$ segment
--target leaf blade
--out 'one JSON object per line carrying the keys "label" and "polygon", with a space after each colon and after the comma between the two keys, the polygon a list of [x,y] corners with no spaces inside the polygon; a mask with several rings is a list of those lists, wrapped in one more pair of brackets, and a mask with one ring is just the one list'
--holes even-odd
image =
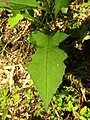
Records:
{"label": "leaf blade", "polygon": [[56,0],[55,1],[55,7],[54,5],[55,11],[54,12],[56,17],[58,13],[61,9],[61,8],[65,7],[69,7],[67,6],[73,1],[71,0],[58,0],[60,1]]}
{"label": "leaf blade", "polygon": [[[56,90],[61,82],[62,82],[62,77],[64,73],[65,67],[64,62],[63,64],[64,58],[65,60],[67,56],[64,52],[64,51],[58,48],[57,45],[59,41],[54,37],[50,35],[46,35],[40,32],[39,32],[32,34],[32,38],[31,36],[33,42],[36,43],[37,47],[36,49],[37,49],[36,53],[32,55],[32,62],[27,63],[28,70],[34,82],[36,87],[39,92],[44,103],[46,110],[48,106],[48,105],[50,102],[52,96],[56,91]],[[56,45],[52,44],[53,39],[54,40],[57,40],[57,44]],[[60,42],[62,38],[63,37],[61,37]],[[63,35],[65,35],[64,33]],[[66,39],[66,36],[65,37]]]}
{"label": "leaf blade", "polygon": [[8,8],[16,10],[26,9],[32,7],[30,8],[35,7],[33,8],[38,7],[43,9],[44,8],[40,7],[39,3],[35,0],[8,0],[0,2],[0,7],[10,9]]}
{"label": "leaf blade", "polygon": [[18,4],[28,6],[37,7],[38,5],[39,4],[35,1],[37,0],[18,0],[20,1],[16,0],[8,0],[8,2],[10,2],[12,4]]}

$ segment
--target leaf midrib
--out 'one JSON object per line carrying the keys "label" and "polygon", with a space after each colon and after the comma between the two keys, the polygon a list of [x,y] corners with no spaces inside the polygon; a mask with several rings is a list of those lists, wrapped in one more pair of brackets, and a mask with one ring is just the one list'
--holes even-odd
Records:
{"label": "leaf midrib", "polygon": [[48,80],[47,72],[48,70],[47,71],[48,67],[48,56],[49,44],[49,38],[48,41],[46,48],[46,83],[45,81],[46,85],[46,100],[48,97],[48,93],[47,95],[48,91],[47,92],[48,88],[47,89],[48,85],[48,82],[47,84]]}

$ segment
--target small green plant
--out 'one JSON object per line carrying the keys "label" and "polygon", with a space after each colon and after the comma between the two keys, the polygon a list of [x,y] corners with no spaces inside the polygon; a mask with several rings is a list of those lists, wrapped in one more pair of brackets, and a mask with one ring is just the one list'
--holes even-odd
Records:
{"label": "small green plant", "polygon": [[[8,23],[6,24],[13,26],[17,25],[18,21],[24,19],[22,18],[26,18],[30,20],[32,24],[36,25],[37,27],[37,31],[32,32],[30,35],[30,41],[35,45],[36,49],[36,51],[34,55],[32,55],[32,61],[29,63],[27,63],[28,71],[30,73],[31,77],[34,82],[36,87],[40,94],[45,106],[45,108],[47,108],[52,96],[56,91],[59,85],[61,84],[65,69],[64,60],[65,60],[67,56],[65,52],[62,50],[58,48],[59,44],[60,43],[68,37],[68,35],[64,33],[60,32],[57,31],[56,24],[56,19],[60,10],[65,10],[62,8],[68,7],[68,5],[73,1],[71,0],[67,0],[69,1],[63,0],[54,0],[56,1],[50,0],[8,0],[2,1],[4,0],[0,1],[0,8],[8,10],[11,14],[11,15],[8,20]],[[68,104],[69,105],[68,110],[70,111],[72,106],[70,101]],[[17,94],[17,97],[16,101],[18,101],[19,97]],[[41,13],[37,13],[37,10],[41,11],[39,12]],[[42,19],[43,12],[44,14],[43,18]],[[45,19],[47,21],[44,23]],[[49,22],[51,23],[53,24],[49,24]],[[50,20],[50,21],[48,20],[49,18]],[[15,97],[16,99],[16,96],[14,96]]]}

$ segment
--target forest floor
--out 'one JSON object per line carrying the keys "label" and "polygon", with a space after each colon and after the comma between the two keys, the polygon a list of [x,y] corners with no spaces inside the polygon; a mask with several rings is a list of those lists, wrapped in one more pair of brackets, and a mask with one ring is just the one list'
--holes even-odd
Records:
{"label": "forest floor", "polygon": [[[27,62],[31,61],[31,56],[35,51],[35,49],[29,40],[29,35],[31,30],[35,29],[34,27],[29,20],[26,19],[19,21],[18,25],[15,29],[7,25],[7,21],[10,15],[7,11],[0,11],[0,115],[2,120],[4,120],[4,116],[6,115],[7,116],[7,120],[57,120],[79,120],[79,118],[80,114],[78,115],[82,108],[86,106],[88,114],[89,117],[90,114],[90,61],[90,40],[89,35],[86,35],[90,29],[90,19],[89,15],[81,14],[79,12],[77,20],[75,16],[75,19],[73,21],[76,26],[80,23],[77,22],[83,21],[81,25],[79,25],[78,29],[74,29],[71,31],[68,27],[64,26],[65,32],[69,34],[70,34],[71,32],[72,36],[68,37],[59,47],[65,50],[68,56],[68,57],[65,61],[66,69],[62,84],[61,84],[51,102],[49,108],[50,109],[46,112],[43,106],[43,104],[35,87],[32,80],[31,80],[27,70],[26,63]],[[76,114],[72,108],[72,104],[71,106],[67,103],[71,103],[68,101],[72,101],[73,106],[76,105],[77,109],[76,110]],[[58,94],[62,92],[66,94],[63,95],[65,96],[60,99],[60,95]],[[71,26],[73,23],[68,22],[67,26]],[[87,118],[86,119],[90,120],[88,116],[80,115]],[[85,37],[89,37],[83,42],[80,40],[85,39]],[[59,106],[62,99],[63,101],[62,106]],[[86,32],[85,36],[83,34]],[[85,118],[81,119],[80,120],[85,120],[83,119]],[[88,9],[89,13],[90,9]],[[74,15],[76,15],[75,12]],[[66,109],[63,108],[66,107]]]}

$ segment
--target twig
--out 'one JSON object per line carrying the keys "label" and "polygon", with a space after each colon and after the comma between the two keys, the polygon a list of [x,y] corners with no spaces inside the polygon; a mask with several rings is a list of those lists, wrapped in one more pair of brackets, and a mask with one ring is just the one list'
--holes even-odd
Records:
{"label": "twig", "polygon": [[[58,120],[60,120],[60,117],[58,111],[53,107],[53,109],[54,109],[57,116]],[[53,102],[51,102],[52,106],[53,106],[54,106]]]}

